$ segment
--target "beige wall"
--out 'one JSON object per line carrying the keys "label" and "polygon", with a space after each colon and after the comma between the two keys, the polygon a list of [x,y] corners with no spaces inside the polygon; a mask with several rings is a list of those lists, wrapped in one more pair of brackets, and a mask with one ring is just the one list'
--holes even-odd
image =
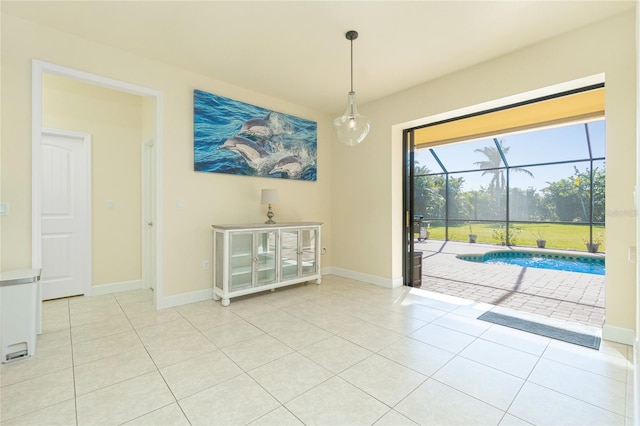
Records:
{"label": "beige wall", "polygon": [[[333,185],[334,266],[349,270],[364,271],[397,280],[402,274],[402,161],[401,128],[418,122],[423,118],[483,103],[601,73],[606,73],[607,166],[606,198],[608,215],[607,225],[606,325],[633,330],[635,310],[635,265],[628,261],[628,249],[635,244],[636,226],[632,193],[634,188],[635,164],[635,12],[625,14],[459,72],[361,107],[361,112],[371,119],[374,128],[365,143],[353,149],[336,149],[332,165],[335,182],[346,181],[349,185]],[[353,239],[352,235],[366,235],[371,239],[367,245]],[[350,215],[352,211],[368,212],[360,220]]]}
{"label": "beige wall", "polygon": [[[92,159],[91,163],[92,181],[92,285],[97,285],[141,280],[141,154],[142,132],[142,97],[104,88],[53,75],[45,74],[43,78],[42,110],[44,127],[87,133],[92,137]],[[107,201],[112,202],[113,208],[107,208]]]}
{"label": "beige wall", "polygon": [[[31,259],[31,62],[33,58],[157,90],[162,95],[162,212],[163,297],[209,290],[211,286],[211,270],[203,270],[203,260],[212,258],[211,225],[217,223],[265,222],[266,207],[259,204],[260,189],[270,187],[278,189],[280,201],[274,208],[277,221],[324,221],[322,245],[328,249],[322,260],[322,266],[331,266],[332,253],[329,193],[331,179],[330,162],[332,137],[330,118],[314,110],[157,62],[152,61],[3,14],[2,19],[2,129],[1,200],[11,202],[11,215],[1,218],[2,236],[2,269],[30,267]],[[318,122],[318,182],[307,182],[193,172],[193,92],[195,88]],[[178,200],[184,200],[184,208],[177,209]]]}

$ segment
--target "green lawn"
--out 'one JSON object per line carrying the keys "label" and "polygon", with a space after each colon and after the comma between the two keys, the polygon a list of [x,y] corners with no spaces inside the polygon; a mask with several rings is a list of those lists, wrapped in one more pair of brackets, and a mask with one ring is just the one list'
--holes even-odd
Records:
{"label": "green lawn", "polygon": [[[511,230],[515,230],[516,239],[513,245],[527,247],[537,247],[536,241],[539,234],[546,242],[546,248],[557,249],[566,249],[586,251],[586,247],[583,239],[589,239],[589,225],[557,224],[512,224]],[[456,241],[469,241],[468,237],[470,233],[476,234],[478,243],[500,244],[499,234],[501,229],[498,224],[473,224],[471,233],[468,225],[449,226],[449,240]],[[445,240],[445,227],[429,227],[430,239]],[[604,227],[594,227],[594,241],[598,235],[602,241],[598,251],[605,251],[604,237],[605,231]],[[513,233],[511,235],[513,244]]]}

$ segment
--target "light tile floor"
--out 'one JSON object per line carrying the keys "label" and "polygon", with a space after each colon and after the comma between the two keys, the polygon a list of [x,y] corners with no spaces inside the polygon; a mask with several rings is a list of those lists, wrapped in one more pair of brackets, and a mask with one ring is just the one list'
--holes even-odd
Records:
{"label": "light tile floor", "polygon": [[321,285],[310,283],[233,300],[227,309],[211,300],[159,311],[153,310],[151,291],[135,291],[102,296],[44,302],[43,334],[39,336],[37,354],[31,359],[1,365],[1,423],[39,425],[201,425],[416,425],[446,424],[517,425],[619,424],[632,423],[632,376],[631,347],[604,341],[600,352],[476,320],[477,315],[492,307],[415,288],[387,289],[334,276],[325,276]]}

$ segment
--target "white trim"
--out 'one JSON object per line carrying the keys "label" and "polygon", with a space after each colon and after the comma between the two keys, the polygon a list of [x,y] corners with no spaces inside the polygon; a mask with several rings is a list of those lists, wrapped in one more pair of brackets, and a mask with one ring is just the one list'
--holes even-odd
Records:
{"label": "white trim", "polygon": [[[627,406],[631,405],[633,407],[632,416],[630,423],[635,425],[640,424],[640,367],[638,363],[640,362],[640,259],[640,231],[640,217],[636,214],[636,226],[635,259],[633,259],[635,270],[635,333],[633,353],[633,391],[631,395],[627,391]],[[635,18],[636,30],[636,47],[635,51],[636,57],[636,112],[636,139],[635,143],[636,147],[636,157],[635,162],[636,168],[635,179],[634,206],[637,213],[640,199],[640,122],[637,118],[640,111],[640,43],[638,43],[640,32],[640,2],[636,1],[636,14]]]}
{"label": "white trim", "polygon": [[42,269],[42,256],[41,245],[42,231],[41,227],[42,197],[42,172],[41,168],[42,160],[42,152],[41,148],[42,138],[42,66],[33,62],[32,73],[32,214],[32,269]]}
{"label": "white trim", "polygon": [[177,306],[209,300],[213,300],[213,288],[203,290],[195,291],[187,293],[182,293],[177,295],[164,297],[159,300],[157,307],[157,309],[162,309],[169,308]]}
{"label": "white trim", "polygon": [[639,378],[638,367],[640,360],[640,342],[635,338],[633,349],[633,369],[632,367],[633,375],[633,391],[630,396],[627,392],[627,405],[632,403],[633,409],[633,422],[630,424],[636,425],[640,423],[638,421],[640,413],[640,407],[637,405],[640,400],[640,396],[638,395],[639,385],[640,387]]}
{"label": "white trim", "polygon": [[320,271],[321,276],[330,275],[335,274],[333,273],[334,267],[322,267],[321,266]]}
{"label": "white trim", "polygon": [[[41,135],[47,134],[48,135],[66,137],[81,140],[83,144],[84,164],[87,174],[89,182],[86,186],[85,200],[86,204],[84,208],[86,216],[84,219],[86,224],[84,239],[85,249],[82,260],[84,271],[84,296],[92,296],[92,187],[91,183],[92,179],[92,136],[86,133],[52,128],[42,128]],[[33,168],[33,174],[37,174],[39,178],[38,184],[41,185],[41,178],[42,165],[41,161],[37,168]],[[40,214],[37,215],[38,219],[33,219],[41,225]],[[38,252],[41,258],[41,249]],[[40,234],[40,246],[41,244],[41,232]],[[39,198],[41,199],[41,193]]]}
{"label": "white trim", "polygon": [[390,279],[368,274],[366,274],[341,268],[333,267],[322,268],[322,275],[327,275],[331,274],[368,283],[387,288],[394,288],[402,286],[403,282],[402,278]]}
{"label": "white trim", "polygon": [[112,283],[97,285],[93,287],[93,295],[96,296],[103,295],[120,292],[127,291],[137,290],[142,288],[142,280],[134,280],[130,281],[126,281],[122,282]]}
{"label": "white trim", "polygon": [[162,198],[162,152],[163,130],[162,126],[163,116],[163,109],[162,96],[161,92],[156,92],[155,98],[156,102],[155,133],[155,183],[156,187],[155,206],[155,215],[156,223],[154,227],[155,235],[155,267],[156,271],[154,275],[155,281],[154,292],[155,296],[154,301],[154,305],[156,309],[160,309],[160,302],[163,295],[163,249],[163,236],[162,227],[163,221]]}
{"label": "white trim", "polygon": [[54,64],[35,59],[32,59],[32,66],[32,268],[37,269],[41,267],[41,226],[40,222],[41,208],[41,172],[38,167],[41,162],[42,103],[42,77],[44,73],[57,75],[100,86],[136,95],[155,98],[156,104],[155,130],[156,162],[156,195],[155,199],[156,209],[156,224],[154,228],[156,245],[155,255],[155,294],[154,305],[158,308],[163,294],[162,246],[162,142],[162,116],[163,110],[162,95],[160,91]]}
{"label": "white trim", "polygon": [[395,288],[403,286],[404,282],[404,281],[403,277],[397,277],[393,279],[392,280],[392,288]]}
{"label": "white trim", "polygon": [[602,328],[602,338],[605,340],[611,341],[628,345],[633,345],[635,340],[635,334],[634,330],[605,324]]}
{"label": "white trim", "polygon": [[147,96],[154,97],[162,95],[159,91],[141,86],[91,73],[51,63],[35,59],[32,62],[34,69],[38,68],[42,72],[68,78],[103,87],[141,96]]}
{"label": "white trim", "polygon": [[[142,262],[142,288],[155,290],[155,283],[153,279],[154,264],[153,253],[149,253],[153,242],[153,226],[156,226],[155,213],[156,206],[153,203],[153,198],[146,193],[147,188],[154,188],[154,184],[155,176],[150,177],[149,171],[155,166],[155,137],[150,137],[141,143],[141,171],[142,175],[141,182],[142,207],[141,224],[141,228],[142,232],[141,239],[143,246],[147,248],[147,251],[143,251]],[[150,230],[148,222],[154,222]]]}

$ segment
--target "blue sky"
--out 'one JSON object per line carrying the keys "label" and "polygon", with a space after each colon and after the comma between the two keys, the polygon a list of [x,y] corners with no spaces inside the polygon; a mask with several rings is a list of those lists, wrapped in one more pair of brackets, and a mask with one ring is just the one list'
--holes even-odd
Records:
{"label": "blue sky", "polygon": [[[558,161],[589,159],[589,154],[586,141],[585,123],[579,123],[512,134],[497,136],[509,150],[506,156],[510,166],[515,166]],[[484,155],[473,150],[495,145],[492,139],[469,141],[433,148],[449,172],[463,170],[477,170],[478,166],[472,163],[487,160]],[[534,178],[516,172],[511,174],[511,186],[523,188],[532,187],[539,189],[547,186],[546,182],[558,180],[573,175],[573,165],[564,165],[529,167],[525,168],[534,174]],[[605,120],[587,122],[593,157],[605,157]],[[490,179],[489,175],[482,178],[480,172],[470,174],[454,174],[453,177],[465,177],[464,190],[479,189],[480,185],[487,186]],[[415,160],[433,172],[441,170],[427,149],[416,150]],[[578,169],[583,170],[588,167],[588,163],[577,163]],[[595,165],[602,166],[602,161]]]}

